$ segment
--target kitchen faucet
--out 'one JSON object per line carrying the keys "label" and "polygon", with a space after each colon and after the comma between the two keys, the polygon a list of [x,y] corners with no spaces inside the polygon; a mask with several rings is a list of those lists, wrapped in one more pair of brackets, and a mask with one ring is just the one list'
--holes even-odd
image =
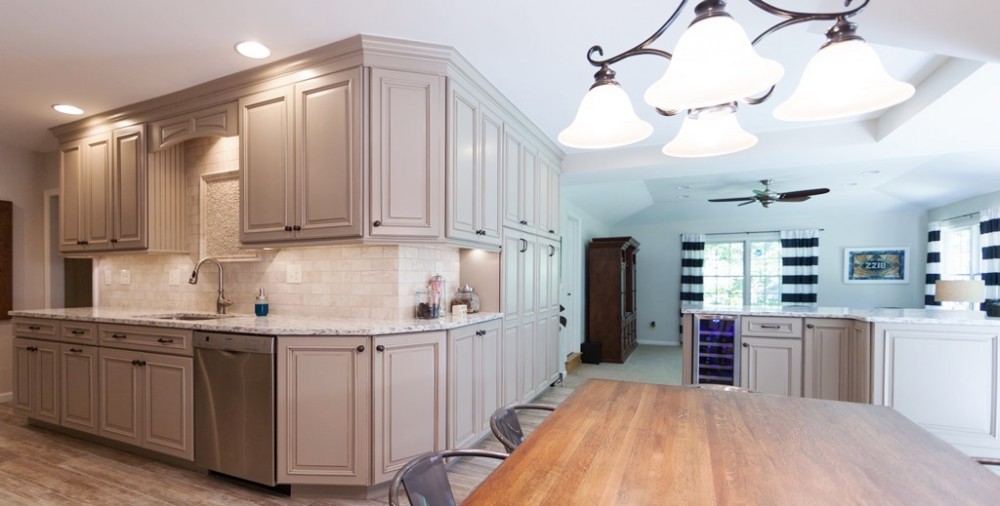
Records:
{"label": "kitchen faucet", "polygon": [[232,305],[232,301],[225,298],[224,287],[224,273],[222,264],[217,260],[210,257],[206,257],[198,262],[188,282],[193,285],[197,284],[200,268],[206,262],[213,262],[218,268],[219,277],[218,288],[218,297],[216,302],[218,314],[225,314],[228,306]]}

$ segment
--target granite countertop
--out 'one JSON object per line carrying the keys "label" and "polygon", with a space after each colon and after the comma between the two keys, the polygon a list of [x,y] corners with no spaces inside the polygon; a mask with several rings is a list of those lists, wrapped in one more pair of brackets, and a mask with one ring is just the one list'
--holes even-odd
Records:
{"label": "granite countertop", "polygon": [[682,307],[681,313],[782,317],[851,319],[876,323],[920,323],[968,325],[989,325],[1000,326],[1000,318],[991,318],[981,311],[904,308],[861,308],[792,306],[774,307],[752,306],[724,307]]}
{"label": "granite countertop", "polygon": [[186,314],[211,315],[211,313],[184,311],[168,311],[148,309],[68,308],[64,309],[16,310],[8,312],[12,316],[104,323],[140,325],[208,331],[285,336],[380,335],[452,329],[502,318],[502,313],[476,313],[462,317],[449,316],[431,320],[419,319],[378,320],[271,315],[259,318],[252,315],[233,314],[217,319],[190,321],[157,319],[156,316],[181,313]]}

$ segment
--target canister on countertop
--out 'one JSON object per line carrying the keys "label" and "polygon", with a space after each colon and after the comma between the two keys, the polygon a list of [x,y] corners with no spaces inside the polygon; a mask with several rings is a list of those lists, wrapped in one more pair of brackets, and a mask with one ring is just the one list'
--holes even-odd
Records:
{"label": "canister on countertop", "polygon": [[452,307],[459,304],[467,306],[467,311],[469,314],[476,313],[480,310],[480,303],[479,296],[474,291],[472,287],[467,284],[457,290],[459,291],[454,297],[451,302]]}

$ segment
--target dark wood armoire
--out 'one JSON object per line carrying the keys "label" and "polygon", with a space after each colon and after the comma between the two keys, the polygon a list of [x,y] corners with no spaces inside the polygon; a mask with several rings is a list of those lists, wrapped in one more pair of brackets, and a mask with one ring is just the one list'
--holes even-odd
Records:
{"label": "dark wood armoire", "polygon": [[587,249],[587,317],[586,342],[590,344],[600,343],[602,361],[617,363],[623,363],[637,346],[636,313],[636,260],[640,243],[631,237],[593,238]]}

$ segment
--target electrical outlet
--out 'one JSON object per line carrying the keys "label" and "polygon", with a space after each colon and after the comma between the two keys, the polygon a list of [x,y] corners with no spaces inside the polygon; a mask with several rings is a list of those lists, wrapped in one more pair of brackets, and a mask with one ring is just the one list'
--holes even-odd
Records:
{"label": "electrical outlet", "polygon": [[168,283],[172,286],[176,286],[180,284],[180,273],[179,269],[171,269],[169,272],[169,276]]}
{"label": "electrical outlet", "polygon": [[122,269],[120,272],[120,279],[119,281],[121,285],[130,285],[131,277],[130,271],[127,269]]}
{"label": "electrical outlet", "polygon": [[286,282],[292,284],[298,284],[302,283],[302,273],[300,264],[288,264],[286,272]]}
{"label": "electrical outlet", "polygon": [[104,272],[104,285],[109,287],[112,283],[112,277],[111,270],[109,269],[104,269],[103,274]]}

